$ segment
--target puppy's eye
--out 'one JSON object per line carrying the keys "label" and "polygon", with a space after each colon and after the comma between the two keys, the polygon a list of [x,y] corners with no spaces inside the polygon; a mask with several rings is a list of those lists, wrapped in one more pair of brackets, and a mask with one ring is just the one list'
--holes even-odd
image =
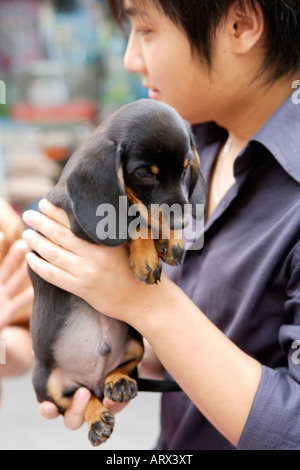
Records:
{"label": "puppy's eye", "polygon": [[141,168],[137,170],[136,170],[135,174],[141,179],[154,180],[155,176],[152,172],[150,168]]}

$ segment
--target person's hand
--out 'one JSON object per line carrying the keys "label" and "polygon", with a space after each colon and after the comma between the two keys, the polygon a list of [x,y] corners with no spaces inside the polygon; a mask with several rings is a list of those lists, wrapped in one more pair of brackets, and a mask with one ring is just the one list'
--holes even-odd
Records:
{"label": "person's hand", "polygon": [[[69,430],[74,431],[80,428],[84,424],[85,420],[85,412],[91,396],[91,394],[89,390],[85,388],[80,388],[75,393],[72,401],[70,406],[64,415],[64,421],[65,425]],[[48,402],[43,402],[40,406],[40,413],[44,418],[52,420],[58,418],[60,414],[55,404]],[[103,401],[103,405],[115,415],[123,410],[129,403],[117,403],[112,401],[105,397]]]}
{"label": "person's hand", "polygon": [[130,324],[134,323],[132,303],[134,297],[136,306],[139,300],[154,299],[153,290],[158,291],[161,286],[148,286],[144,283],[137,280],[130,267],[128,252],[128,248],[124,245],[118,248],[111,248],[90,243],[76,237],[69,228],[69,223],[66,213],[62,210],[55,207],[47,201],[41,201],[40,206],[41,213],[30,211],[24,213],[23,218],[26,223],[36,231],[28,230],[24,233],[23,237],[33,251],[38,253],[40,257],[31,252],[27,254],[28,263],[35,272],[46,281],[83,299],[99,312]]}
{"label": "person's hand", "polygon": [[[30,284],[27,269],[27,264],[25,256],[28,248],[26,244],[21,240],[14,243],[0,265],[0,330],[7,326],[20,320],[29,322],[29,318],[33,299],[33,290]],[[0,232],[0,255],[4,246],[4,235]]]}

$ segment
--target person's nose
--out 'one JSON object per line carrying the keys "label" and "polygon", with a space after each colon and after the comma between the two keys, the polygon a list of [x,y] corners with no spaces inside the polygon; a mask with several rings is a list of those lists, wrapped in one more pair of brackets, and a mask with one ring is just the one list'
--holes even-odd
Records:
{"label": "person's nose", "polygon": [[146,70],[145,64],[141,48],[139,38],[135,35],[131,33],[128,43],[126,51],[124,58],[124,63],[125,67],[129,72],[133,73],[144,74]]}

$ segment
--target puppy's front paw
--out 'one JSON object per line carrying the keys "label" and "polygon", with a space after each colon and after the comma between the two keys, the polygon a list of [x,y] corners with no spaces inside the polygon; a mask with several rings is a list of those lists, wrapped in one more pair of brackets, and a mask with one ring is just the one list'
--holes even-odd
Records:
{"label": "puppy's front paw", "polygon": [[136,240],[132,240],[130,244],[130,264],[138,280],[148,283],[146,284],[157,284],[161,279],[162,269],[159,258],[152,239],[138,239]]}
{"label": "puppy's front paw", "polygon": [[162,268],[160,262],[151,263],[151,261],[144,260],[141,264],[136,265],[131,260],[131,266],[138,280],[145,282],[149,285],[154,284],[159,284],[157,283],[161,281]]}
{"label": "puppy's front paw", "polygon": [[127,402],[136,397],[138,393],[136,382],[129,377],[115,374],[110,376],[105,383],[104,393],[106,397],[118,403],[123,402]]}

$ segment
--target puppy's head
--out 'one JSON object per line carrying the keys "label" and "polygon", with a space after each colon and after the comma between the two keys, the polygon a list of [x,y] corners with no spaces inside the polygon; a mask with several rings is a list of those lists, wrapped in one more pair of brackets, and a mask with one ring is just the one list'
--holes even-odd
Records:
{"label": "puppy's head", "polygon": [[[80,224],[89,234],[93,240],[113,246],[121,245],[127,237],[117,236],[125,233],[120,216],[119,196],[127,196],[130,203],[142,205],[153,216],[152,208],[158,207],[171,208],[176,206],[177,210],[170,212],[169,224],[171,229],[179,230],[187,225],[185,206],[189,204],[195,218],[197,205],[206,205],[206,192],[199,159],[189,124],[170,106],[150,100],[141,100],[124,107],[108,119],[93,136],[77,158],[67,182],[68,193],[73,202],[75,214]],[[99,232],[100,225],[96,215],[100,216],[99,206],[110,204],[116,209],[116,232],[107,237]],[[187,174],[189,190],[188,199],[183,194],[183,184]]]}
{"label": "puppy's head", "polygon": [[[132,138],[124,137],[121,144],[124,180],[128,197],[132,204],[143,204],[152,218],[156,208],[160,206],[162,214],[168,211],[168,221],[171,229],[179,230],[185,227],[187,223],[187,206],[191,206],[193,216],[196,216],[196,205],[206,205],[206,194],[204,181],[201,173],[199,157],[197,153],[191,129],[188,123],[182,119],[174,109],[164,104],[153,101],[143,100],[137,103],[140,111],[138,117],[130,122],[130,131],[126,133]],[[188,199],[184,194],[183,188],[185,177],[189,173],[189,192]]]}

